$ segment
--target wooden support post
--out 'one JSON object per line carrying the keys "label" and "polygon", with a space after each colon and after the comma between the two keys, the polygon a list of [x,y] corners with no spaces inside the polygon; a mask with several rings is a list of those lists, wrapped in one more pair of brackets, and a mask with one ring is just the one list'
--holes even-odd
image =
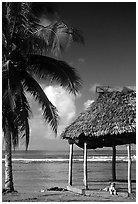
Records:
{"label": "wooden support post", "polygon": [[73,143],[69,143],[70,147],[70,151],[69,160],[69,171],[68,184],[70,187],[72,184],[72,168],[73,154]]}
{"label": "wooden support post", "polygon": [[128,152],[128,192],[130,195],[132,191],[131,180],[131,144],[128,144],[127,148]]}
{"label": "wooden support post", "polygon": [[112,162],[112,181],[115,181],[116,179],[116,147],[114,143],[113,145],[113,149]]}
{"label": "wooden support post", "polygon": [[87,178],[87,142],[84,142],[84,183],[85,189],[88,189]]}

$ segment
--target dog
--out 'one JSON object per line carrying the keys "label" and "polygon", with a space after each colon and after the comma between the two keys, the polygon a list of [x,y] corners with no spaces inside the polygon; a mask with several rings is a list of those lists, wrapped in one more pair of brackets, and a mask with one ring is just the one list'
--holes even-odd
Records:
{"label": "dog", "polygon": [[109,193],[112,195],[117,195],[117,192],[115,188],[115,183],[113,182],[111,183],[110,184],[109,189]]}
{"label": "dog", "polygon": [[110,185],[106,187],[102,190],[106,191],[110,191],[108,192],[112,195],[117,195],[117,192],[115,188],[115,183],[113,182],[109,184]]}

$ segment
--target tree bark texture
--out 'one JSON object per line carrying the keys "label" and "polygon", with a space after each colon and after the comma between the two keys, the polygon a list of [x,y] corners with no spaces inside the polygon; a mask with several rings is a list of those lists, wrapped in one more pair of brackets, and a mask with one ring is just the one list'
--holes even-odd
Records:
{"label": "tree bark texture", "polygon": [[7,126],[4,138],[5,140],[5,189],[6,191],[10,191],[10,192],[14,191],[13,179],[12,170],[12,153],[11,138],[11,134],[9,130],[8,126]]}

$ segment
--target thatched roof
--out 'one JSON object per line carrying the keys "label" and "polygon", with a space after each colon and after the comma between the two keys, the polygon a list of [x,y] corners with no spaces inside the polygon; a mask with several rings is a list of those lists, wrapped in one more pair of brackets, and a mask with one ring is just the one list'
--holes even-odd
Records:
{"label": "thatched roof", "polygon": [[76,120],[69,125],[61,135],[62,139],[72,139],[78,146],[83,147],[84,140],[86,140],[90,143],[88,148],[94,148],[106,146],[112,146],[113,140],[117,146],[118,145],[130,143],[136,143],[136,91],[128,88],[124,88],[121,90],[112,90],[107,89],[100,92],[95,102],[92,103],[87,110],[81,113]]}

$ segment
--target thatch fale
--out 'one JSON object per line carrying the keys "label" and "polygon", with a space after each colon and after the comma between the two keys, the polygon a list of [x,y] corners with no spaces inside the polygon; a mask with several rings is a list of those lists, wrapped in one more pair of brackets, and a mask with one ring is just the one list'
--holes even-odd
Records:
{"label": "thatch fale", "polygon": [[84,183],[85,189],[88,189],[87,176],[87,149],[94,149],[100,147],[108,146],[113,148],[112,167],[112,180],[115,181],[116,179],[116,145],[120,145],[127,144],[128,154],[128,191],[129,195],[132,191],[131,182],[131,143],[136,143],[136,93],[135,89],[131,89],[125,86],[122,90],[102,87],[99,87],[98,96],[96,100],[89,107],[86,111],[82,112],[74,122],[69,126],[65,130],[61,135],[62,139],[67,139],[70,145],[69,168],[68,189],[74,191],[74,188],[72,188],[72,173],[73,151],[73,143],[84,149],[83,154],[84,152]]}
{"label": "thatch fale", "polygon": [[112,144],[119,145],[132,143],[136,143],[136,91],[126,87],[121,90],[101,89],[101,92],[99,92],[96,101],[92,103],[86,111],[82,112],[74,122],[69,126],[65,130],[60,136],[64,139],[70,139],[74,141],[74,143],[83,148],[85,142],[87,139],[87,148],[94,148],[106,146],[112,146]]}

